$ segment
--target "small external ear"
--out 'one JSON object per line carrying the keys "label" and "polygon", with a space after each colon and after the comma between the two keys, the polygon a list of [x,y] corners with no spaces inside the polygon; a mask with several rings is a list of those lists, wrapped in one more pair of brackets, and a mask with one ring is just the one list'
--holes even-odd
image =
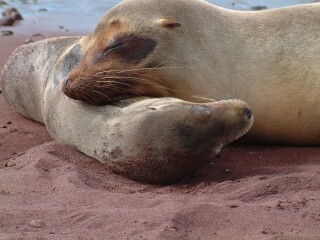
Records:
{"label": "small external ear", "polygon": [[181,24],[174,20],[170,19],[159,19],[158,22],[161,26],[165,27],[172,28],[180,27],[181,25]]}

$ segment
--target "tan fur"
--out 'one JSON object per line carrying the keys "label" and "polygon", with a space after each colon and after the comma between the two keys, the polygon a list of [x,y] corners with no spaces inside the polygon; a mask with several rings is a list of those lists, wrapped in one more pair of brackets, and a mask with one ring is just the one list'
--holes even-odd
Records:
{"label": "tan fur", "polygon": [[[171,96],[191,101],[199,101],[198,95],[203,99],[224,99],[232,97],[240,98],[249,103],[255,114],[255,125],[250,133],[252,138],[268,142],[304,145],[320,143],[320,93],[319,89],[320,75],[319,61],[320,55],[320,4],[303,5],[279,9],[255,12],[243,12],[224,9],[199,0],[126,0],[108,12],[100,21],[97,28],[93,33],[94,38],[106,41],[105,36],[109,36],[108,23],[111,19],[119,19],[126,27],[119,30],[145,36],[151,36],[158,44],[156,48],[138,67],[145,66],[151,63],[164,63],[159,71],[148,71],[148,74],[154,74],[166,88],[160,94],[164,96]],[[163,19],[170,19],[180,24],[180,27],[168,28],[160,24]],[[112,69],[106,60],[106,65],[99,65],[100,69]],[[133,66],[120,66],[125,70]]]}
{"label": "tan fur", "polygon": [[12,55],[4,68],[2,76],[2,90],[7,101],[19,112],[27,117],[45,124],[52,137],[56,140],[70,145],[105,164],[107,168],[115,172],[136,180],[150,182],[168,182],[175,181],[192,174],[201,166],[215,157],[221,151],[222,147],[246,133],[252,125],[253,119],[246,103],[240,100],[234,100],[197,104],[173,98],[144,98],[124,100],[113,104],[100,107],[90,105],[67,98],[60,90],[61,83],[83,56],[84,47],[79,47],[78,43],[85,44],[89,38],[67,37],[46,40],[19,47]]}

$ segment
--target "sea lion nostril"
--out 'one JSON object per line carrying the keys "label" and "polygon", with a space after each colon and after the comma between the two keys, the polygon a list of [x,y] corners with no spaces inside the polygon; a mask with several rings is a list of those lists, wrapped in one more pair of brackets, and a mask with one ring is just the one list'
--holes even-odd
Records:
{"label": "sea lion nostril", "polygon": [[244,111],[245,114],[249,120],[252,118],[252,112],[249,108],[245,108]]}
{"label": "sea lion nostril", "polygon": [[69,78],[68,78],[64,80],[63,83],[65,89],[67,90],[68,88]]}

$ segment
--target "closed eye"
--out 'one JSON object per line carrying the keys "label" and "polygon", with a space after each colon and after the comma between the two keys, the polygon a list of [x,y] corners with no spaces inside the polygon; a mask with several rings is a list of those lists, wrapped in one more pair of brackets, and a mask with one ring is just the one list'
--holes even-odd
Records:
{"label": "closed eye", "polygon": [[124,42],[121,40],[116,40],[114,41],[105,48],[104,53],[105,54],[106,54],[118,48],[119,48],[124,45]]}

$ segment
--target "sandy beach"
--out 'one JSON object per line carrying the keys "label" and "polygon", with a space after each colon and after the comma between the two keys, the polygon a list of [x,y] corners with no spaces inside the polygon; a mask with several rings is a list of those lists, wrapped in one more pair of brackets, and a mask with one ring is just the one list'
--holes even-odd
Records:
{"label": "sandy beach", "polygon": [[[106,239],[185,240],[320,240],[320,147],[261,146],[231,145],[223,151],[220,157],[204,167],[193,176],[178,183],[170,185],[152,185],[135,182],[114,174],[106,170],[102,164],[63,144],[54,142],[44,126],[23,117],[10,108],[0,92],[0,239],[67,239]],[[14,35],[0,37],[0,71],[13,50],[27,41],[35,41],[55,36],[82,35],[89,33],[104,10],[93,8],[75,13],[66,10],[58,12],[50,5],[33,6],[21,12],[25,19],[11,27],[0,27],[0,30],[12,30]],[[16,7],[23,9],[23,4]],[[111,6],[116,1],[110,1]]]}

